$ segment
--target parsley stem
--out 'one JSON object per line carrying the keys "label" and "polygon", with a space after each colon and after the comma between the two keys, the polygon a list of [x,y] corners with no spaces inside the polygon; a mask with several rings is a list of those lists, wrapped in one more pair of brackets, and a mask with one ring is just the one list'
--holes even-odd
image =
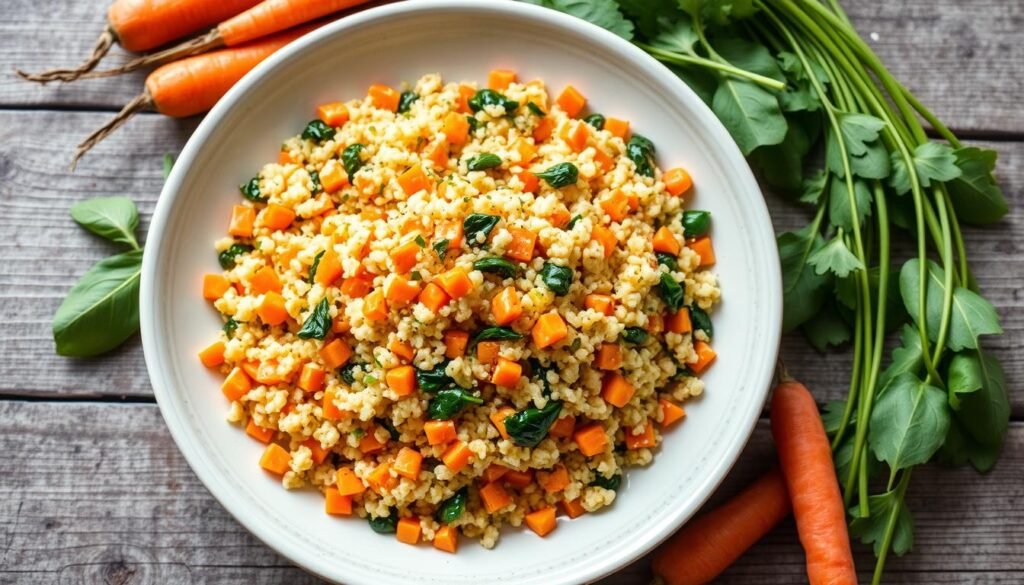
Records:
{"label": "parsley stem", "polygon": [[722,72],[740,78],[745,79],[771,90],[778,91],[785,89],[785,84],[774,79],[740,69],[725,62],[721,62],[697,56],[693,56],[666,50],[640,42],[635,42],[635,45],[649,53],[660,61],[677,64],[698,66]]}
{"label": "parsley stem", "polygon": [[902,472],[901,478],[896,490],[895,499],[897,504],[893,505],[886,523],[886,528],[882,540],[880,544],[872,580],[872,585],[879,585],[882,575],[888,553],[890,549],[898,520],[904,504],[904,497],[911,476],[912,468],[908,468]]}

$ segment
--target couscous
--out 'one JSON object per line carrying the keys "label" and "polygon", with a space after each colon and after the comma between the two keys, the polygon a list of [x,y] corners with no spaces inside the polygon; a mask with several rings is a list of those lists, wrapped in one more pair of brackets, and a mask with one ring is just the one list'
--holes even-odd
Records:
{"label": "couscous", "polygon": [[483,90],[471,83],[443,83],[439,75],[425,75],[404,92],[374,84],[364,99],[324,104],[300,135],[285,140],[278,159],[240,187],[244,199],[232,210],[227,236],[215,243],[223,271],[204,276],[203,293],[225,320],[217,340],[199,354],[202,363],[225,374],[222,391],[230,402],[227,419],[267,446],[259,464],[289,489],[308,487],[323,492],[326,514],[365,517],[373,529],[412,544],[427,540],[443,551],[455,552],[460,534],[493,548],[503,525],[527,526],[542,537],[555,528],[559,512],[571,518],[612,505],[627,467],[649,464],[665,430],[685,416],[681,403],[703,392],[700,375],[714,360],[710,311],[719,299],[707,212],[683,209],[691,178],[681,167],[663,173],[654,164],[654,146],[620,119],[585,113],[586,98],[570,86],[551,101],[542,81],[519,82],[513,71],[493,71]]}

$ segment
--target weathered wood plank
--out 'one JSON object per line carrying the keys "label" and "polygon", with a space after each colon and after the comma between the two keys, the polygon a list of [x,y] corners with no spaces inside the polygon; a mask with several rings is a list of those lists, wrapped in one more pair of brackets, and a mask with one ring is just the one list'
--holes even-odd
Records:
{"label": "weathered wood plank", "polygon": [[[0,452],[8,454],[4,477],[0,485],[0,582],[38,583],[55,581],[144,583],[177,582],[316,583],[241,528],[200,484],[173,445],[155,405],[67,404],[10,401],[0,403]],[[917,542],[913,554],[890,562],[889,583],[1013,582],[1024,568],[1024,509],[1019,504],[1024,495],[1019,473],[1024,461],[1024,424],[1014,423],[1000,464],[989,476],[980,477],[971,470],[922,469],[915,476],[910,498],[917,526]],[[737,583],[804,583],[802,554],[791,523],[787,522],[745,555],[721,582]],[[731,495],[767,467],[772,455],[767,424],[761,423],[741,460],[715,498]],[[606,585],[622,585],[649,582],[646,558],[602,582]],[[871,566],[870,551],[858,546],[858,563],[863,571]]]}
{"label": "weathered wood plank", "polygon": [[[83,160],[76,174],[64,173],[73,140],[53,140],[52,136],[79,136],[102,121],[105,114],[58,112],[0,112],[0,232],[7,236],[0,244],[0,292],[5,318],[0,324],[0,355],[17,355],[20,359],[0,361],[0,392],[34,395],[120,395],[147,396],[151,394],[138,341],[134,339],[114,354],[93,360],[70,360],[54,355],[49,322],[69,286],[94,262],[114,249],[78,227],[66,215],[71,204],[84,198],[107,195],[129,195],[139,204],[144,232],[161,184],[161,154],[178,151],[195,125],[154,115],[141,116]],[[980,286],[1001,313],[1006,334],[989,343],[1006,366],[1015,412],[1024,414],[1024,385],[1015,382],[1024,380],[1024,317],[1020,290],[1024,277],[1023,238],[1020,230],[1024,216],[1024,143],[992,143],[1001,153],[1000,178],[1015,207],[1009,220],[990,230],[967,229],[967,240]],[[846,352],[818,355],[797,333],[784,339],[783,357],[796,374],[808,382],[822,400],[843,397],[849,357]],[[803,210],[773,197],[769,202],[778,230],[789,229],[804,222]]]}
{"label": "weathered wood plank", "polygon": [[[956,0],[908,0],[882,3],[872,0],[847,0],[843,2],[856,26],[892,70],[903,81],[951,127],[973,131],[1024,132],[1024,115],[1014,99],[1024,91],[1024,44],[1019,42],[1019,32],[1024,23],[1024,3],[999,0],[976,0],[967,4]],[[89,51],[102,28],[109,0],[66,2],[55,0],[8,0],[0,16],[0,105],[119,108],[141,90],[145,74],[138,73],[114,79],[81,81],[71,85],[52,84],[45,86],[29,84],[12,75],[15,67],[33,71],[78,63]],[[126,58],[118,51],[108,59],[110,64],[117,64]]]}

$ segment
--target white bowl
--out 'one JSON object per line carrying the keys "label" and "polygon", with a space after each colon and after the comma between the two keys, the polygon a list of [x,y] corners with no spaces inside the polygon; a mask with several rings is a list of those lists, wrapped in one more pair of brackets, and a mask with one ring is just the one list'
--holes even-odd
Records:
{"label": "white bowl", "polygon": [[[439,0],[391,4],[348,17],[303,37],[266,61],[239,82],[203,121],[182,152],[162,192],[150,228],[141,282],[142,334],[147,365],[158,403],[174,440],[201,481],[241,524],[288,559],[326,579],[353,584],[558,584],[591,581],[615,571],[649,551],[697,511],[727,473],[749,437],[764,402],[776,358],[781,319],[781,284],[773,231],[761,193],[740,151],[709,109],[675,75],[629,43],[581,20],[522,3]],[[215,337],[221,321],[200,294],[201,275],[218,269],[212,241],[224,235],[231,206],[239,201],[237,186],[275,156],[283,139],[300,131],[321,102],[362,96],[373,81],[396,85],[436,71],[447,80],[483,80],[494,67],[514,68],[522,79],[542,78],[554,92],[570,82],[588,97],[591,110],[630,120],[634,131],[654,140],[660,167],[683,166],[692,173],[696,187],[689,207],[711,210],[723,302],[713,314],[718,361],[706,375],[706,395],[686,404],[687,419],[668,433],[651,466],[631,470],[612,507],[574,520],[560,519],[558,529],[543,539],[524,529],[505,529],[497,547],[489,551],[464,538],[459,553],[450,556],[427,545],[411,546],[372,532],[364,521],[325,516],[322,496],[310,490],[289,492],[257,465],[262,446],[224,419],[228,404],[219,390],[220,376],[202,367],[195,354]]]}

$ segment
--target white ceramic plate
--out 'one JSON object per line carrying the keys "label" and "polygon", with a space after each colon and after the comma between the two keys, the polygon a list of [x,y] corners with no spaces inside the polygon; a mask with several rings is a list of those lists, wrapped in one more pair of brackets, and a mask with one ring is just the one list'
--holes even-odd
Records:
{"label": "white ceramic plate", "polygon": [[[745,444],[762,407],[776,356],[781,318],[781,284],[774,238],[762,195],[741,153],[708,108],[671,72],[623,40],[588,23],[522,3],[440,0],[396,3],[348,17],[296,41],[248,74],[207,116],[184,149],[160,197],[149,232],[141,285],[142,333],[148,370],[160,408],[177,445],[208,489],[249,531],[300,566],[328,579],[353,584],[442,583],[446,585],[491,583],[551,585],[592,581],[628,564],[663,540],[695,512],[724,477]],[[362,96],[372,82],[397,85],[437,71],[447,80],[484,80],[492,67],[514,68],[522,79],[543,78],[554,93],[570,82],[589,98],[590,110],[630,120],[634,131],[654,140],[660,167],[683,166],[692,173],[696,187],[689,206],[711,211],[723,302],[713,314],[718,361],[706,375],[706,396],[686,404],[688,418],[668,434],[651,467],[631,470],[613,506],[571,521],[561,517],[557,530],[543,539],[524,529],[506,529],[497,547],[489,551],[464,538],[457,555],[442,553],[427,545],[409,546],[372,532],[364,521],[325,516],[321,494],[310,491],[289,492],[257,465],[262,446],[223,419],[228,406],[219,390],[220,376],[201,367],[195,353],[213,339],[222,323],[200,293],[202,274],[218,270],[213,241],[224,234],[231,206],[239,201],[238,186],[266,161],[275,160],[281,140],[300,131],[321,102]]]}

